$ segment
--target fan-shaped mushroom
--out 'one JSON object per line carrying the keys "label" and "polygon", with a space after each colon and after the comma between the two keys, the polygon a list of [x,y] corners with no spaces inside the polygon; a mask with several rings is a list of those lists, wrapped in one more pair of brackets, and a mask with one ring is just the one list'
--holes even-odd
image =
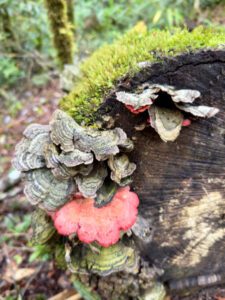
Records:
{"label": "fan-shaped mushroom", "polygon": [[108,165],[111,170],[111,179],[117,183],[120,184],[122,179],[123,179],[131,175],[132,175],[136,168],[136,166],[135,164],[130,162],[128,156],[124,154],[118,154],[120,155],[112,156],[110,157],[108,161]]}
{"label": "fan-shaped mushroom", "polygon": [[84,247],[80,249],[75,248],[71,251],[70,247],[66,249],[66,261],[69,268],[71,272],[76,273],[94,273],[102,276],[106,276],[112,273],[124,270],[128,272],[137,273],[138,269],[139,260],[133,248],[126,246],[121,242],[107,248],[98,247],[99,252],[93,252],[90,248]]}
{"label": "fan-shaped mushroom", "polygon": [[31,204],[36,205],[38,204],[41,208],[42,207],[48,211],[54,211],[58,208],[67,202],[71,194],[75,192],[75,184],[73,179],[71,178],[67,180],[59,180],[55,178],[52,174],[50,170],[46,169],[39,169],[27,172],[26,175],[27,182],[25,186],[24,192]]}
{"label": "fan-shaped mushroom", "polygon": [[[125,104],[130,111],[135,114],[142,112],[148,109],[151,125],[165,142],[170,141],[174,141],[179,135],[182,126],[190,125],[191,122],[184,122],[184,115],[180,111],[186,112],[198,117],[205,117],[209,118],[212,117],[220,111],[216,108],[202,105],[196,106],[191,105],[195,100],[201,96],[200,92],[196,90],[184,89],[177,90],[172,86],[157,84],[146,84],[142,86],[143,91],[135,93],[117,92],[116,95],[117,100]],[[161,92],[168,94],[171,98],[174,107],[168,108],[167,103],[157,106],[157,100]],[[148,104],[148,107],[145,105]]]}

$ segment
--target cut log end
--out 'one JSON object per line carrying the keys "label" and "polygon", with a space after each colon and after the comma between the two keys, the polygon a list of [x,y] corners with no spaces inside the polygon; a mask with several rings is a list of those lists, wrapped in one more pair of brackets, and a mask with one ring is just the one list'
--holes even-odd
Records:
{"label": "cut log end", "polygon": [[[139,246],[144,250],[143,255],[148,258],[149,262],[159,268],[164,269],[163,281],[167,282],[192,277],[217,274],[224,271],[225,263],[225,158],[225,54],[224,50],[211,50],[182,55],[144,68],[132,78],[128,77],[122,79],[118,84],[115,90],[106,97],[105,101],[98,111],[98,116],[105,114],[115,121],[115,126],[123,128],[130,138],[134,141],[135,146],[130,158],[138,165],[133,177],[133,188],[141,198],[140,215],[151,219],[154,229],[154,235],[151,243]],[[209,119],[192,118],[191,126],[183,128],[179,136],[175,142],[164,143],[150,126],[140,131],[135,129],[147,119],[146,111],[139,114],[132,114],[123,103],[116,101],[116,92],[124,91],[132,93],[144,83],[170,85],[180,89],[191,89],[199,91],[202,96],[195,102],[199,105],[207,105],[217,107],[220,111],[217,115]]]}

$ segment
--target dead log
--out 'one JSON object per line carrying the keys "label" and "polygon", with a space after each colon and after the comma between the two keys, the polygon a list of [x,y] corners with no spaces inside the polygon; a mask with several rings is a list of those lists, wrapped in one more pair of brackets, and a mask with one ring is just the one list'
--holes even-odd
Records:
{"label": "dead log", "polygon": [[[133,77],[128,76],[119,81],[115,88],[107,97],[97,113],[98,117],[109,116],[115,121],[114,125],[123,128],[134,142],[135,147],[129,158],[137,164],[137,169],[133,176],[133,188],[140,197],[141,201],[139,210],[141,215],[152,220],[153,240],[148,244],[139,244],[143,257],[160,269],[165,270],[161,280],[168,283],[173,290],[188,288],[188,283],[183,280],[189,278],[190,288],[194,279],[197,285],[202,286],[198,283],[197,276],[217,275],[220,280],[215,280],[215,284],[224,280],[225,254],[225,152],[225,50],[211,50],[186,54],[171,58],[166,58],[160,63],[148,64]],[[146,113],[135,115],[129,112],[122,103],[116,101],[115,93],[119,91],[134,92],[142,83],[170,85],[180,89],[184,88],[198,90],[201,94],[198,104],[210,105],[219,108],[220,112],[214,117],[210,119],[195,119],[190,127],[184,128],[176,141],[164,143],[150,126],[142,131],[137,131],[135,128],[146,120]],[[167,101],[166,96],[162,94],[160,100]]]}
{"label": "dead log", "polygon": [[[81,67],[81,74],[72,92],[61,100],[61,110],[55,110],[49,125],[32,124],[24,131],[22,140],[17,146],[13,162],[15,167],[23,172],[25,180],[25,193],[31,204],[38,206],[33,216],[33,243],[49,245],[58,265],[69,269],[101,295],[101,299],[146,299],[165,300],[165,286],[176,293],[195,288],[223,283],[225,217],[224,190],[224,142],[225,130],[224,123],[225,51],[223,46],[224,36],[222,30],[217,32],[200,28],[190,32],[177,30],[174,34],[166,32],[147,32],[144,24],[139,24],[135,29],[113,44],[94,53]],[[162,49],[162,54],[156,53],[154,49]],[[170,48],[176,44],[175,50]]]}

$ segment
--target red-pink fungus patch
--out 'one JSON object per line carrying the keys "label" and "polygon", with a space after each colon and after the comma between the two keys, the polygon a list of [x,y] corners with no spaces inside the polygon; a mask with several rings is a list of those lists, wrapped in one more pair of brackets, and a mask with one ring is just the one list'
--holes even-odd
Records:
{"label": "red-pink fungus patch", "polygon": [[139,199],[136,193],[130,191],[130,187],[126,187],[118,189],[111,202],[105,206],[97,209],[94,205],[94,200],[90,198],[82,198],[78,199],[76,198],[66,204],[54,214],[53,218],[55,227],[60,235],[69,235],[75,233],[82,242],[89,243],[96,241],[102,246],[107,247],[117,242],[120,237],[120,229],[125,231],[132,227],[136,220],[138,212],[137,208],[139,204]]}
{"label": "red-pink fungus patch", "polygon": [[182,126],[186,127],[191,125],[191,120],[187,119],[184,119],[182,123]]}
{"label": "red-pink fungus patch", "polygon": [[134,114],[138,114],[145,111],[146,110],[150,107],[150,105],[146,105],[139,108],[140,109],[136,109],[131,105],[125,105],[127,109],[133,113]]}

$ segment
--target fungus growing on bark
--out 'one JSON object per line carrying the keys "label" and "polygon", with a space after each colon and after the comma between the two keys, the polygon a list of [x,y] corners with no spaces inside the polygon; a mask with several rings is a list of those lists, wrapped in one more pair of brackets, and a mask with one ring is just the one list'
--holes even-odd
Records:
{"label": "fungus growing on bark", "polygon": [[44,167],[45,163],[44,154],[44,150],[45,144],[49,142],[49,126],[47,125],[32,124],[25,129],[24,133],[24,137],[16,146],[15,151],[15,155],[12,162],[17,170],[22,171],[27,171],[31,169],[35,169]]}
{"label": "fungus growing on bark", "polygon": [[111,170],[111,178],[112,180],[120,185],[122,183],[122,179],[124,179],[131,175],[132,175],[136,168],[136,164],[130,162],[128,157],[124,154],[118,154],[120,155],[112,156],[110,157],[108,161],[108,165]]}
{"label": "fungus growing on bark", "polygon": [[33,230],[32,236],[32,240],[31,241],[33,245],[44,244],[53,236],[56,231],[53,225],[53,223],[51,217],[46,214],[46,212],[41,209],[38,209],[34,211],[32,215],[31,225]]}
{"label": "fungus growing on bark", "polygon": [[30,202],[34,205],[38,205],[42,208],[48,211],[55,211],[59,207],[60,207],[67,202],[71,194],[76,191],[76,186],[74,180],[70,178],[66,180],[59,180],[54,177],[50,170],[46,169],[38,169],[36,170],[32,170],[26,173],[26,178],[27,182],[25,186],[24,192]]}
{"label": "fungus growing on bark", "polygon": [[183,121],[183,116],[181,112],[180,111],[167,108],[159,107],[155,106],[150,109],[149,108],[150,122],[151,125],[159,135],[162,140],[166,142],[169,141],[173,141],[179,136]]}
{"label": "fungus growing on bark", "polygon": [[[182,126],[189,126],[191,122],[186,121],[184,115],[181,111],[199,117],[204,117],[211,118],[220,111],[216,108],[202,105],[194,106],[192,104],[195,100],[201,96],[200,92],[196,90],[184,89],[177,90],[172,86],[156,84],[146,84],[142,86],[142,92],[137,92],[137,94],[124,92],[117,92],[116,95],[117,100],[125,104],[130,111],[135,114],[142,112],[148,109],[151,125],[165,142],[170,141],[174,141],[179,135]],[[168,100],[162,99],[160,106],[156,103],[162,93],[167,94],[171,99],[173,106],[168,108]],[[145,107],[147,103],[149,107]]]}
{"label": "fungus growing on bark", "polygon": [[182,123],[182,126],[185,127],[192,125],[191,124],[191,120],[187,119],[184,119]]}
{"label": "fungus growing on bark", "polygon": [[[25,181],[25,193],[29,200],[33,205],[37,205],[49,211],[55,211],[69,200],[71,194],[75,193],[77,189],[86,197],[96,198],[98,190],[103,186],[105,180],[108,175],[108,167],[107,160],[112,158],[112,156],[122,152],[132,151],[133,147],[132,141],[128,139],[126,133],[120,128],[116,128],[111,130],[101,131],[88,128],[84,128],[76,123],[72,118],[62,111],[56,110],[53,115],[49,125],[41,125],[35,124],[28,126],[24,133],[24,137],[20,143],[16,146],[16,151],[13,163],[16,168],[24,172]],[[107,199],[102,199],[103,193],[100,193],[98,205],[103,205],[111,200],[112,193],[110,189],[108,196],[105,189],[104,194]],[[131,175],[131,171],[135,169],[135,165],[129,162],[128,157],[126,161],[132,170],[127,167],[127,174]],[[121,174],[121,181],[125,175]],[[115,180],[118,181],[115,176]]]}
{"label": "fungus growing on bark", "polygon": [[120,230],[126,231],[135,223],[138,211],[137,210],[139,203],[138,197],[134,192],[130,192],[130,187],[126,187],[118,189],[111,202],[103,207],[99,208],[95,207],[94,199],[88,198],[84,199],[84,198],[74,200],[66,204],[53,215],[54,225],[60,235],[69,235],[76,233],[80,240],[85,243],[97,242],[104,247],[108,247],[113,244],[117,243],[120,237]]}
{"label": "fungus growing on bark", "polygon": [[144,111],[149,108],[149,106],[153,104],[153,102],[157,97],[157,95],[153,93],[152,89],[147,89],[142,92],[143,93],[135,94],[134,93],[118,92],[116,94],[117,100],[125,104],[125,105],[132,113],[137,114]]}
{"label": "fungus growing on bark", "polygon": [[56,145],[60,145],[61,149],[67,152],[74,151],[72,150],[77,149],[86,153],[93,151],[97,160],[103,160],[107,159],[110,155],[114,155],[120,151],[118,146],[125,147],[127,142],[127,136],[125,132],[120,128],[116,128],[111,130],[104,131],[100,131],[89,128],[84,128],[79,125],[69,116],[65,113],[59,110],[56,110],[53,115],[52,120],[50,123],[51,129],[51,139]]}
{"label": "fungus growing on bark", "polygon": [[139,215],[138,214],[136,222],[134,224],[131,228],[132,233],[138,238],[142,240],[144,243],[148,243],[151,242],[153,234],[152,224],[152,220],[150,218],[148,219],[145,218]]}
{"label": "fungus growing on bark", "polygon": [[89,198],[87,197],[94,198],[95,198],[97,192],[101,187],[102,186],[107,175],[107,170],[106,166],[102,164],[99,164],[95,166],[90,174],[86,176],[83,176],[79,175],[75,177],[75,180],[79,190],[82,194],[84,197]]}
{"label": "fungus growing on bark", "polygon": [[135,108],[131,105],[125,105],[128,110],[132,112],[130,113],[137,114],[141,113],[147,110],[150,106],[150,105],[143,106],[138,109],[133,109]]}
{"label": "fungus growing on bark", "polygon": [[107,179],[99,190],[98,189],[97,195],[95,199],[95,207],[101,207],[105,205],[111,201],[116,192],[118,188],[118,186],[115,182],[108,179],[108,181]]}
{"label": "fungus growing on bark", "polygon": [[98,251],[93,251],[88,247],[82,247],[82,249],[76,248],[72,249],[66,244],[66,253],[65,257],[69,270],[74,273],[92,273],[97,274],[101,276],[106,276],[115,272],[122,271],[137,273],[138,270],[139,260],[133,248],[125,246],[122,242],[120,242],[107,248],[101,247],[96,245]]}

